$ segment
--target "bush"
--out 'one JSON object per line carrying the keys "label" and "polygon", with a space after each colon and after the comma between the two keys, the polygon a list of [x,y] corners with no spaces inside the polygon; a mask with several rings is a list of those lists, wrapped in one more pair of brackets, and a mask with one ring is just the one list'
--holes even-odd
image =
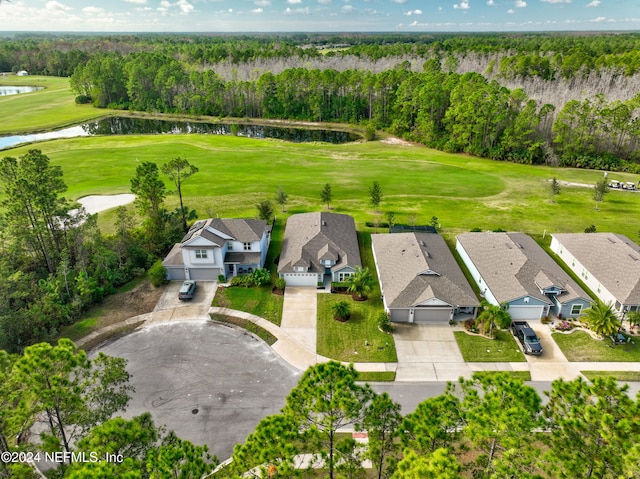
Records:
{"label": "bush", "polygon": [[551,318],[548,316],[543,316],[545,317],[541,318],[541,323],[544,324],[549,324],[551,322]]}
{"label": "bush", "polygon": [[257,269],[252,272],[249,276],[254,286],[261,286],[269,284],[271,281],[271,274],[268,269],[260,268],[262,269]]}
{"label": "bush", "polygon": [[238,275],[234,277],[233,277],[230,282],[230,286],[239,286],[248,288],[252,286],[254,286],[254,284],[250,276],[246,275]]}
{"label": "bush", "polygon": [[283,278],[277,278],[275,281],[275,288],[279,290],[284,290],[286,286],[286,280]]}
{"label": "bush", "polygon": [[226,280],[226,278],[224,274],[219,274],[218,277],[218,281],[222,283],[224,283]]}
{"label": "bush", "polygon": [[161,260],[158,260],[152,265],[148,271],[148,276],[151,283],[154,287],[158,287],[167,282],[167,275],[166,268],[162,264]]}
{"label": "bush", "polygon": [[476,322],[475,319],[470,318],[470,319],[465,320],[463,324],[465,330],[473,332],[477,332],[478,330],[476,326]]}
{"label": "bush", "polygon": [[89,104],[93,101],[91,97],[86,95],[78,95],[77,97],[76,95],[75,102],[77,104]]}
{"label": "bush", "polygon": [[387,313],[383,311],[379,315],[377,319],[377,323],[380,330],[386,333],[391,333],[393,330],[393,326]]}

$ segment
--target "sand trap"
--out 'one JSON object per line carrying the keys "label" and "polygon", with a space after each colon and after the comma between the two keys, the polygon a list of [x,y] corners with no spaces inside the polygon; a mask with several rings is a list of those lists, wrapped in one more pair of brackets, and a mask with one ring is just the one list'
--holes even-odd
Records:
{"label": "sand trap", "polygon": [[394,145],[410,146],[414,146],[413,144],[409,142],[399,138],[394,137],[391,137],[381,140],[382,144],[383,143]]}
{"label": "sand trap", "polygon": [[128,204],[134,201],[136,195],[130,194],[120,194],[116,195],[92,195],[81,198],[78,201],[86,210],[88,214],[93,214],[112,208]]}

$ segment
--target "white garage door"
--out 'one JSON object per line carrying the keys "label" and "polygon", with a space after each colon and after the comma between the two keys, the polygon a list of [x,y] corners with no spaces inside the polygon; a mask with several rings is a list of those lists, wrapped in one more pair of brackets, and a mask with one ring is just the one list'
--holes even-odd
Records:
{"label": "white garage door", "polygon": [[507,311],[511,316],[512,320],[526,320],[539,319],[543,316],[544,306],[510,306]]}
{"label": "white garage door", "polygon": [[447,307],[447,308],[424,307],[426,308],[414,308],[414,322],[447,322],[450,318],[451,312],[451,308]]}
{"label": "white garage door", "polygon": [[316,287],[318,282],[318,278],[317,274],[293,273],[289,274],[285,274],[283,275],[287,285],[290,286],[312,286]]}

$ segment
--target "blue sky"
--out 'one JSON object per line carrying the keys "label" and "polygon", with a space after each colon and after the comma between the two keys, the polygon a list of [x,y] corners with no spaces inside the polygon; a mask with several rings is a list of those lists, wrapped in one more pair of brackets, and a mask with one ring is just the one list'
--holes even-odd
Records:
{"label": "blue sky", "polygon": [[80,31],[103,32],[281,32],[356,31],[433,32],[608,30],[640,30],[640,0],[3,0],[0,6],[0,31]]}

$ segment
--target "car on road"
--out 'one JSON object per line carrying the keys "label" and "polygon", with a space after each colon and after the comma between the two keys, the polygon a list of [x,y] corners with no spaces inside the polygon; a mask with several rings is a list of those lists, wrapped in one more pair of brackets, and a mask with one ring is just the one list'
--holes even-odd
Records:
{"label": "car on road", "polygon": [[186,280],[182,284],[177,297],[181,300],[188,300],[193,299],[197,285],[196,281],[190,280]]}

